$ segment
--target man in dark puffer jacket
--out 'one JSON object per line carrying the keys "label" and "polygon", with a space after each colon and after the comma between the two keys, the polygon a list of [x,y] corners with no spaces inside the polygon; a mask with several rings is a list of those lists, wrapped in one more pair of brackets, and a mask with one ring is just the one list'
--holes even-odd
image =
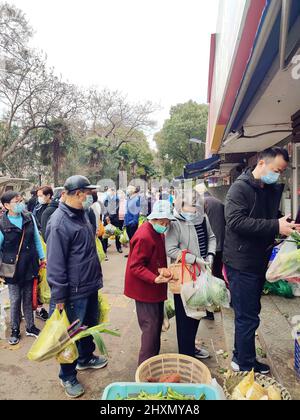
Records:
{"label": "man in dark puffer jacket", "polygon": [[278,219],[280,202],[284,185],[276,185],[280,175],[286,170],[290,158],[286,150],[279,148],[272,148],[260,153],[257,165],[253,172],[249,170],[240,176],[230,189],[226,198],[225,208],[226,230],[223,257],[230,286],[233,307],[235,312],[235,350],[231,368],[236,371],[249,371],[253,369],[257,372],[265,374],[269,372],[269,367],[256,360],[255,334],[260,322],[259,315],[261,308],[260,300],[265,280],[265,274],[276,236],[280,234],[288,237],[295,229],[299,230],[300,226],[288,221],[289,216]]}
{"label": "man in dark puffer jacket", "polygon": [[[80,325],[91,327],[98,325],[99,321],[98,298],[98,290],[103,287],[101,265],[96,251],[95,236],[90,223],[85,214],[85,209],[89,208],[92,201],[91,193],[96,187],[91,185],[87,178],[78,175],[69,178],[66,182],[64,187],[65,191],[64,202],[59,204],[59,208],[54,212],[49,221],[46,231],[47,255],[47,277],[51,290],[51,296],[50,311],[53,312],[56,306],[60,310],[65,309],[70,323],[80,319]],[[74,398],[81,396],[85,391],[77,379],[76,370],[99,369],[107,366],[107,358],[94,356],[95,346],[91,337],[81,339],[78,347],[79,359],[73,363],[61,365],[61,369],[59,377],[67,395]]]}

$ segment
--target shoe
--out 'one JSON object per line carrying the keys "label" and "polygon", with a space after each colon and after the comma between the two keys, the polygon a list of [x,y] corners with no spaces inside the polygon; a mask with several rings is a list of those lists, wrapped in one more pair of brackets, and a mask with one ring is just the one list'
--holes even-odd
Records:
{"label": "shoe", "polygon": [[10,337],[8,341],[10,345],[17,345],[20,341],[20,334],[19,330],[12,330],[11,336]]}
{"label": "shoe", "polygon": [[43,308],[39,309],[41,310],[36,310],[36,314],[35,312],[36,318],[42,319],[40,320],[47,321],[49,317],[49,316],[48,312]]}
{"label": "shoe", "polygon": [[40,330],[36,327],[34,326],[29,329],[26,329],[26,336],[29,336],[37,338],[39,336],[40,332]]}
{"label": "shoe", "polygon": [[124,258],[128,258],[129,256],[130,255],[125,255]]}
{"label": "shoe", "polygon": [[81,384],[79,383],[77,379],[76,379],[72,381],[65,381],[61,380],[61,385],[64,387],[66,395],[71,398],[77,398],[83,395],[85,391]]}
{"label": "shoe", "polygon": [[202,348],[200,349],[195,348],[195,357],[198,359],[207,359],[211,356],[210,355],[208,351]]}
{"label": "shoe", "polygon": [[93,356],[90,361],[86,364],[82,364],[78,363],[76,367],[76,369],[80,371],[88,369],[100,369],[106,367],[108,363],[108,361],[105,357],[101,356],[100,357],[96,356]]}
{"label": "shoe", "polygon": [[[254,371],[256,373],[258,373],[266,375],[270,373],[270,367],[267,365],[257,361],[255,362]],[[242,371],[239,366],[235,361],[232,361],[231,363],[231,367],[234,372],[240,372]],[[244,371],[250,371],[251,369],[247,370]]]}
{"label": "shoe", "polygon": [[118,253],[122,254],[123,252],[124,251],[120,248],[121,249],[117,249]]}

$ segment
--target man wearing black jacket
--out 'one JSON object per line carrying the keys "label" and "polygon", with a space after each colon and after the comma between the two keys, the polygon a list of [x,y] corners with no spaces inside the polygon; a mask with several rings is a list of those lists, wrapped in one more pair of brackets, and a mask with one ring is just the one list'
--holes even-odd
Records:
{"label": "man wearing black jacket", "polygon": [[[85,209],[89,208],[92,201],[91,193],[96,187],[91,186],[87,178],[78,175],[68,178],[64,186],[65,191],[64,203],[60,203],[58,208],[50,218],[46,231],[47,255],[47,278],[51,291],[50,313],[57,307],[60,311],[65,308],[70,324],[79,318],[80,324],[90,327],[97,326],[99,322],[98,291],[103,285],[101,265],[96,251],[95,236],[91,225],[85,213]],[[95,346],[91,337],[86,337],[80,341],[78,346],[79,356],[78,360],[71,364],[62,364],[59,377],[67,395],[73,398],[81,396],[85,391],[77,379],[76,370],[99,369],[107,366],[107,358],[94,356]]]}
{"label": "man wearing black jacket", "polygon": [[276,184],[280,176],[286,170],[290,157],[285,149],[275,147],[259,153],[257,165],[253,172],[249,169],[239,177],[230,189],[226,198],[225,208],[226,230],[223,257],[230,286],[233,307],[235,312],[235,347],[232,364],[232,369],[236,371],[249,371],[253,369],[257,372],[266,374],[270,371],[269,367],[256,360],[255,334],[260,322],[259,316],[261,308],[260,300],[265,280],[265,274],[276,236],[280,234],[286,236],[290,235],[294,229],[300,229],[300,225],[288,221],[289,216],[278,219],[280,202],[283,190],[283,184]]}

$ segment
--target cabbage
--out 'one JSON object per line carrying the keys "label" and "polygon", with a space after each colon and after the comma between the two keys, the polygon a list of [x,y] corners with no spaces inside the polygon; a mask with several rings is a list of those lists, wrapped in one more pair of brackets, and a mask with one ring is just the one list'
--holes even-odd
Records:
{"label": "cabbage", "polygon": [[211,278],[211,280],[209,283],[209,291],[210,299],[214,305],[219,306],[228,305],[229,302],[227,289],[225,283],[221,280],[215,278]]}
{"label": "cabbage", "polygon": [[200,290],[197,290],[190,298],[187,302],[187,305],[192,308],[198,308],[206,306],[209,304],[208,302],[206,290],[204,289]]}

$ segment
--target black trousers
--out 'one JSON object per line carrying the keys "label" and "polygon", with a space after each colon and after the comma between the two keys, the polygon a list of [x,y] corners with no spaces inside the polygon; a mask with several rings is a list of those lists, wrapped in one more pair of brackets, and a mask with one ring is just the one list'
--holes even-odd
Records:
{"label": "black trousers", "polygon": [[255,333],[260,323],[259,315],[261,310],[261,296],[265,280],[265,275],[256,274],[243,272],[236,270],[231,267],[226,265],[226,270],[229,282],[233,308],[235,313],[235,347],[233,360],[239,364],[241,370],[250,370],[255,366],[256,358]]}
{"label": "black trousers", "polygon": [[138,225],[128,225],[130,226],[126,226],[126,230],[129,238],[131,240],[134,235],[136,232],[138,228]]}
{"label": "black trousers", "polygon": [[180,294],[175,294],[174,296],[176,319],[177,337],[179,353],[193,357],[195,356],[195,342],[198,329],[200,321],[192,318],[188,317],[185,312],[185,311]]}

